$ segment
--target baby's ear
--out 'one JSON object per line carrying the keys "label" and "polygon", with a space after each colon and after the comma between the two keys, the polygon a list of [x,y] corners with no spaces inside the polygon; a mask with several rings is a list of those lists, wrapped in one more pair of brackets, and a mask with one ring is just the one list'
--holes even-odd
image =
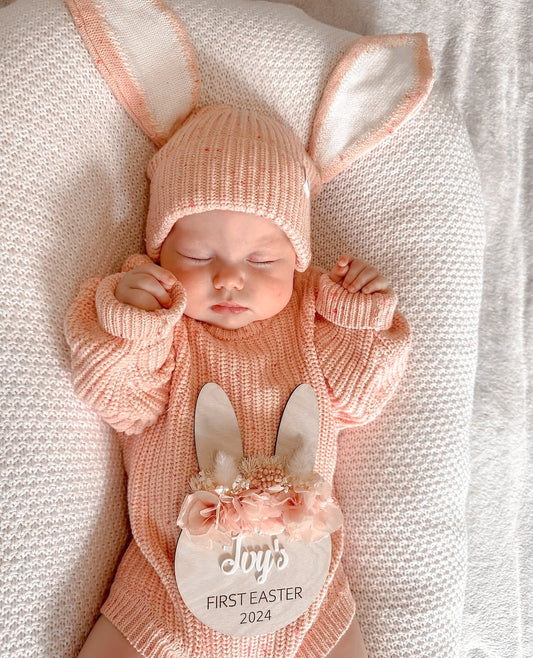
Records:
{"label": "baby's ear", "polygon": [[388,137],[419,109],[428,96],[434,80],[434,74],[426,34],[401,34],[363,37],[359,38],[340,60],[330,76],[316,112],[309,143],[308,152],[318,166],[323,183],[327,182],[372,148]]}
{"label": "baby's ear", "polygon": [[300,384],[291,394],[284,409],[278,430],[275,451],[276,456],[287,460],[290,472],[305,476],[313,471],[318,443],[319,427],[319,413],[316,395],[313,388],[308,384]]}
{"label": "baby's ear", "polygon": [[242,442],[237,420],[234,410],[228,397],[221,387],[214,383],[208,383],[203,386],[198,396],[195,413],[195,440],[197,456],[200,470],[208,470],[216,466],[223,467],[225,458],[230,458],[237,463],[243,458]]}

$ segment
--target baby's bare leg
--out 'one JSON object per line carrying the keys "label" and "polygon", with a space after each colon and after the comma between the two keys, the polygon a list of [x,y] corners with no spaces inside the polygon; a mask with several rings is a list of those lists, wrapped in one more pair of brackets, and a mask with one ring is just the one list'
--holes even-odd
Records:
{"label": "baby's bare leg", "polygon": [[341,638],[338,643],[328,655],[327,658],[368,658],[359,625],[358,620],[354,617],[350,626]]}
{"label": "baby's bare leg", "polygon": [[[78,658],[142,658],[141,654],[137,652],[111,623],[104,616],[100,616],[88,637],[80,653]],[[350,626],[342,637],[339,642],[330,653],[327,658],[368,658],[362,637],[358,621],[354,618]]]}
{"label": "baby's bare leg", "polygon": [[100,616],[90,633],[78,657],[79,658],[138,658],[142,655],[137,652],[108,619],[103,616]]}

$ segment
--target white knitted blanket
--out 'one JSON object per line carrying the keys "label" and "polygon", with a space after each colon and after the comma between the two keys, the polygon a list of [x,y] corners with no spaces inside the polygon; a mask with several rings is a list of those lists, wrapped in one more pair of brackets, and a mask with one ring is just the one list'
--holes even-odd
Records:
{"label": "white knitted blanket", "polygon": [[[422,110],[398,132],[330,183],[313,210],[315,263],[325,265],[344,248],[372,261],[390,277],[414,332],[412,360],[400,390],[375,423],[342,436],[337,484],[349,522],[345,560],[370,656],[500,658],[533,656],[527,610],[531,594],[526,565],[533,546],[526,533],[527,454],[526,439],[527,348],[533,329],[526,324],[528,253],[524,188],[526,107],[519,65],[530,61],[519,2],[488,10],[481,1],[439,9],[388,2],[301,2],[314,16],[343,30],[314,23],[292,8],[261,2],[169,1],[179,13],[198,52],[204,102],[265,102],[303,133],[327,75],[354,36],[348,33],[428,32],[440,81]],[[147,197],[144,169],[155,147],[120,106],[93,63],[68,10],[58,0],[15,0],[0,9],[1,168],[0,219],[2,226],[2,326],[0,579],[3,605],[0,620],[0,657],[74,657],[97,613],[126,538],[123,471],[113,434],[71,394],[68,354],[61,330],[65,310],[84,278],[117,270],[126,255],[140,249]],[[481,173],[486,220],[483,224],[477,173],[469,138],[447,96],[459,106],[468,127]]]}
{"label": "white knitted blanket", "polygon": [[[530,390],[533,361],[533,235],[531,230],[533,145],[531,129],[533,40],[531,26],[531,4],[526,0],[502,0],[496,3],[476,0],[466,3],[455,0],[445,3],[345,0],[325,3],[320,0],[296,0],[291,3],[303,8],[312,16],[331,25],[361,33],[420,31],[428,33],[441,88],[452,98],[466,124],[480,172],[487,239],[483,265],[483,292],[479,323],[479,347],[474,398],[471,409],[472,424],[469,436],[470,476],[467,506],[468,565],[459,653],[466,658],[528,658],[533,656],[533,516],[532,444],[533,398]],[[442,568],[443,588],[454,577]],[[463,265],[467,271],[472,263],[465,253]],[[437,406],[428,407],[433,420]]]}
{"label": "white knitted blanket", "polygon": [[[460,648],[461,655],[468,658],[527,658],[533,656],[533,514],[532,445],[533,397],[530,391],[533,362],[533,235],[531,230],[533,145],[531,129],[533,40],[531,26],[531,4],[526,0],[515,0],[432,3],[399,3],[392,0],[336,0],[334,4],[314,0],[293,1],[318,20],[360,33],[423,31],[429,35],[440,84],[458,108],[468,130],[480,172],[487,239],[483,265],[483,292],[479,323],[479,347],[469,443],[470,477],[467,505],[468,565]],[[464,268],[470,268],[470,260],[465,257]],[[443,572],[443,585],[451,575]]]}

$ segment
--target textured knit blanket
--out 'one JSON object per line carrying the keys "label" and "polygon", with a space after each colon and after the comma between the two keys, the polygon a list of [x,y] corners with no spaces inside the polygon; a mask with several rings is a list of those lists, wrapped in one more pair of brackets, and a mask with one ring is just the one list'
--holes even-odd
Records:
{"label": "textured knit blanket", "polygon": [[[531,4],[526,0],[476,1],[444,3],[344,0],[326,4],[317,0],[301,0],[293,2],[321,21],[362,34],[403,31],[422,31],[428,33],[440,85],[454,101],[468,130],[480,174],[487,241],[483,261],[483,289],[479,320],[479,340],[474,395],[471,406],[471,427],[468,438],[469,482],[466,513],[467,527],[467,569],[459,651],[466,658],[526,658],[533,655],[533,514],[532,447],[533,397],[530,386],[533,361],[533,237],[531,228],[532,204],[532,88],[531,65],[533,50]],[[441,571],[443,590],[450,586],[452,574]],[[465,272],[471,269],[472,260],[464,257]],[[421,644],[426,630],[421,627],[419,637]]]}
{"label": "textured knit blanket", "polygon": [[[414,332],[412,360],[400,390],[376,422],[342,435],[336,484],[348,521],[345,561],[370,657],[524,658],[533,655],[531,608],[531,487],[527,435],[532,416],[527,381],[532,362],[531,291],[525,287],[533,267],[527,210],[531,207],[527,134],[529,104],[527,70],[532,57],[526,1],[519,2],[451,4],[300,0],[299,5],[321,23],[284,4],[230,0],[225,2],[173,0],[167,4],[179,14],[198,53],[204,102],[239,101],[263,106],[291,123],[304,139],[328,74],[359,34],[428,33],[437,80],[429,99],[408,122],[333,181],[312,210],[315,263],[325,267],[340,250],[353,251],[389,275]],[[73,396],[68,355],[61,328],[65,311],[85,278],[116,271],[127,254],[140,250],[147,199],[145,166],[156,148],[112,93],[68,8],[57,0],[4,0],[0,5],[1,172],[0,217],[2,224],[1,390],[0,571],[3,604],[0,619],[0,657],[74,657],[96,617],[127,537],[122,463],[114,434]],[[144,33],[149,58],[151,26]]]}

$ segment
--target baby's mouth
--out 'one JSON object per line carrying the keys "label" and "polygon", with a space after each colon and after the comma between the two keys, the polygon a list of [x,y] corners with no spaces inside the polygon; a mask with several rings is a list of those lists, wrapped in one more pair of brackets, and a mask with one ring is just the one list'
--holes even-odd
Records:
{"label": "baby's mouth", "polygon": [[211,310],[217,313],[222,314],[238,314],[244,312],[249,309],[235,302],[229,301],[224,301],[211,306]]}

